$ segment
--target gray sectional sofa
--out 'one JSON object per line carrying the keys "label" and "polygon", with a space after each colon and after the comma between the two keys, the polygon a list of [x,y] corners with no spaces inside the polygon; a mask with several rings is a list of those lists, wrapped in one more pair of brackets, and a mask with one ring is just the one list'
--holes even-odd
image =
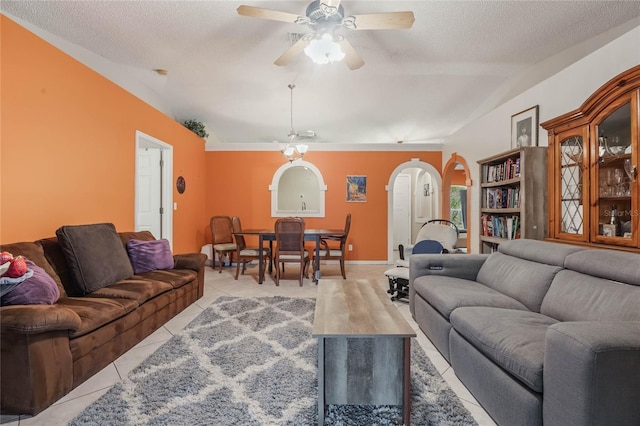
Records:
{"label": "gray sectional sofa", "polygon": [[410,261],[410,310],[421,329],[450,363],[460,379],[499,425],[640,425],[640,255],[626,252],[596,249],[524,239],[501,244],[498,251],[489,255],[413,255]]}

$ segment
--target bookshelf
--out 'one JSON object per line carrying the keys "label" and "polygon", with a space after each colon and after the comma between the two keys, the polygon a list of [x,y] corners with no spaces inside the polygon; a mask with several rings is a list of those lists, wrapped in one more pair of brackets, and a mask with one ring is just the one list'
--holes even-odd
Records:
{"label": "bookshelf", "polygon": [[480,198],[480,253],[489,253],[495,250],[499,244],[507,240],[520,238],[543,239],[547,237],[547,165],[547,147],[523,147],[504,152],[478,161],[480,168],[481,191]]}

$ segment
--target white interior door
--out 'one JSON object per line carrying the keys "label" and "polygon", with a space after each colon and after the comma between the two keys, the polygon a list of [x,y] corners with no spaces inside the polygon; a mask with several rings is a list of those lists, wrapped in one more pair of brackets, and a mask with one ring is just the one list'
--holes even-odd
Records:
{"label": "white interior door", "polygon": [[136,130],[135,169],[135,210],[134,215],[136,231],[148,230],[157,238],[167,239],[172,247],[173,217],[173,210],[178,207],[173,202],[173,146],[142,132]]}
{"label": "white interior door", "polygon": [[393,221],[394,251],[399,244],[408,245],[412,242],[410,241],[411,233],[411,176],[407,174],[399,174],[394,181],[393,198]]}
{"label": "white interior door", "polygon": [[137,181],[137,230],[142,231],[146,230],[151,232],[156,239],[162,238],[162,231],[161,222],[162,211],[161,180],[162,172],[161,168],[162,152],[159,148],[147,148],[139,148],[138,156]]}

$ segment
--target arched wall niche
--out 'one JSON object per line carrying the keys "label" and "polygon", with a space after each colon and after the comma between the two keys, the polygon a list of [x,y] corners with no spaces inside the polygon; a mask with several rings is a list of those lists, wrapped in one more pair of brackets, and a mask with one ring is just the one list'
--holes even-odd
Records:
{"label": "arched wall niche", "polygon": [[327,188],[320,170],[310,162],[302,160],[286,163],[277,169],[269,186],[271,193],[271,217],[286,217],[290,216],[305,217],[325,217],[325,195]]}
{"label": "arched wall niche", "polygon": [[[442,201],[442,218],[450,220],[450,206],[449,202],[451,195],[450,189],[452,182],[452,178],[456,171],[456,169],[462,167],[464,173],[466,177],[465,181],[465,185],[467,188],[466,201],[467,205],[466,212],[467,217],[466,226],[467,235],[470,235],[471,229],[471,221],[469,216],[471,201],[471,189],[472,183],[470,170],[466,161],[463,157],[454,152],[443,168]],[[467,245],[467,253],[471,253],[470,244],[470,239],[466,237]]]}

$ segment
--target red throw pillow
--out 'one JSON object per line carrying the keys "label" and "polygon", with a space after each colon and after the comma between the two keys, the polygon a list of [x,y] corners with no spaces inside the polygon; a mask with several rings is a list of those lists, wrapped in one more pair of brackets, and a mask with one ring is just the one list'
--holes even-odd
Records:
{"label": "red throw pillow", "polygon": [[168,240],[164,239],[147,241],[132,239],[127,244],[127,249],[132,266],[135,274],[154,270],[173,269],[174,265],[174,260]]}

